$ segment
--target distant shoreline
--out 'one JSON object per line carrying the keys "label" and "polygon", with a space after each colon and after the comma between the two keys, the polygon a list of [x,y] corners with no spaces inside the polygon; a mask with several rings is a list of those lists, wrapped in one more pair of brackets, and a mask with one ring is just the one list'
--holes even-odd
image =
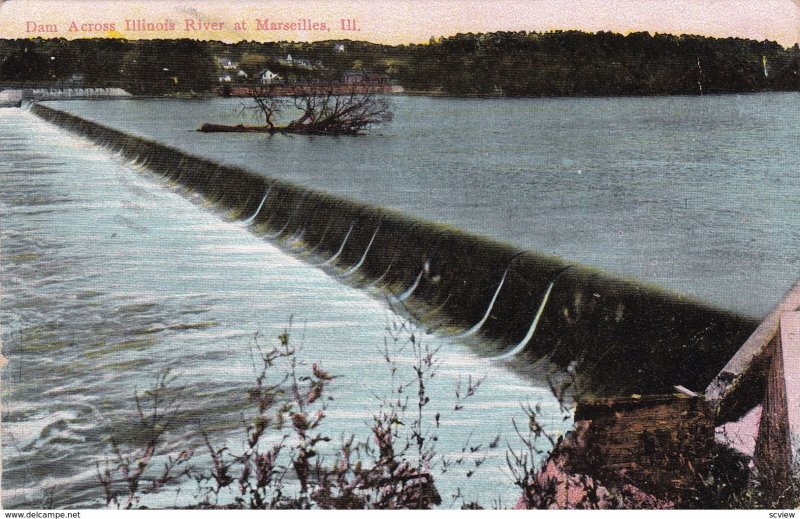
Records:
{"label": "distant shoreline", "polygon": [[509,32],[459,34],[422,45],[393,46],[346,40],[308,43],[239,42],[234,44],[189,40],[119,40],[97,39],[73,40],[0,40],[0,83],[46,83],[77,87],[121,87],[136,95],[161,95],[192,91],[200,93],[226,88],[257,88],[262,84],[316,83],[376,86],[386,93],[402,86],[404,95],[463,98],[622,97],[800,91],[800,46],[785,48],[776,43],[743,39],[640,33],[620,34],[600,32],[558,31],[545,33]]}
{"label": "distant shoreline", "polygon": [[[773,90],[750,92],[717,92],[700,95],[684,93],[668,94],[657,94],[637,93],[613,95],[592,95],[588,94],[572,95],[516,95],[472,93],[466,94],[455,94],[437,90],[410,90],[406,89],[401,92],[383,92],[379,94],[394,97],[421,97],[455,99],[490,99],[494,100],[503,99],[507,100],[528,99],[617,99],[640,98],[700,97],[745,96],[764,94],[781,94],[800,93],[798,90]],[[245,99],[250,98],[250,95],[236,95],[224,96],[211,91],[188,91],[184,92],[173,92],[162,94],[143,94],[120,97],[92,97],[91,99],[101,101],[125,99],[135,99],[207,100],[216,98]],[[20,89],[20,86],[8,87],[0,84],[0,92]],[[53,97],[48,99],[35,99],[32,101],[70,100],[66,97],[62,98]],[[89,99],[89,97],[75,97],[72,99]],[[17,106],[20,102],[16,100],[12,105]]]}

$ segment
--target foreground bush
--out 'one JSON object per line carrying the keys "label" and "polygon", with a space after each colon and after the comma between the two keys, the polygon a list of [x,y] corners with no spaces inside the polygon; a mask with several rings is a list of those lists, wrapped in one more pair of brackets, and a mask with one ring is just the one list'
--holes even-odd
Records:
{"label": "foreground bush", "polygon": [[[441,417],[438,413],[431,417],[425,410],[430,402],[426,387],[437,370],[436,352],[420,341],[411,325],[403,323],[390,327],[383,357],[392,373],[392,393],[380,400],[379,409],[373,417],[369,442],[356,443],[353,436],[341,441],[335,456],[328,460],[319,452],[333,440],[323,433],[330,387],[336,378],[317,364],[307,367],[298,362],[288,330],[279,336],[279,345],[264,351],[254,338],[262,366],[246,396],[255,409],[245,429],[245,449],[234,454],[226,447],[215,447],[206,433],[202,434],[207,460],[196,464],[202,454],[188,448],[169,458],[158,469],[154,461],[179,405],[180,393],[170,388],[175,379],[167,372],[159,375],[153,388],[135,398],[143,445],[126,454],[117,440],[111,439],[112,456],[102,467],[98,464],[98,476],[107,505],[125,509],[141,507],[144,495],[193,480],[197,483],[194,508],[254,509],[430,509],[442,503],[432,469],[440,457],[436,450]],[[392,350],[410,348],[414,360],[411,381],[400,380]],[[457,387],[454,413],[464,408],[465,401],[475,394],[481,382],[469,379],[464,387]]]}
{"label": "foreground bush", "polygon": [[[427,389],[437,370],[437,350],[420,341],[413,325],[402,323],[389,326],[383,352],[393,382],[389,394],[381,397],[366,442],[355,442],[355,436],[341,439],[331,455],[332,439],[324,433],[327,406],[336,377],[317,364],[306,366],[299,362],[288,330],[279,336],[277,346],[264,350],[254,337],[261,364],[246,398],[254,409],[245,426],[242,450],[234,453],[227,447],[215,447],[207,434],[202,433],[202,449],[185,448],[158,463],[165,437],[179,411],[182,396],[169,372],[159,374],[152,389],[134,396],[142,445],[126,453],[118,441],[111,438],[111,456],[97,472],[108,506],[126,509],[143,507],[143,496],[194,482],[197,486],[189,507],[217,509],[431,509],[444,503],[433,470],[438,465],[442,473],[465,459],[451,460],[436,451],[442,416],[426,411],[431,402]],[[627,480],[624,474],[591,474],[577,469],[592,450],[585,435],[589,423],[577,422],[575,430],[562,437],[553,436],[540,422],[540,406],[522,405],[526,424],[513,423],[522,446],[521,451],[507,446],[506,459],[511,479],[521,493],[515,508],[561,509],[788,508],[800,506],[800,482],[796,478],[787,489],[775,489],[768,474],[753,473],[742,456],[734,456],[720,446],[713,447],[706,465],[693,465],[693,460],[678,456],[689,469],[690,485],[679,485],[655,494],[642,491]],[[578,394],[574,365],[549,388],[560,404],[564,422],[572,418],[571,396]],[[456,387],[453,413],[460,412],[484,381],[470,379]],[[405,350],[411,352],[410,381],[403,378],[393,352]],[[482,508],[482,504],[466,501],[459,490],[450,507],[459,503],[462,508]],[[483,448],[479,445],[465,445],[463,452],[476,453]],[[487,448],[497,448],[499,435]],[[676,494],[677,487],[690,489]],[[476,471],[484,459],[475,461]]]}

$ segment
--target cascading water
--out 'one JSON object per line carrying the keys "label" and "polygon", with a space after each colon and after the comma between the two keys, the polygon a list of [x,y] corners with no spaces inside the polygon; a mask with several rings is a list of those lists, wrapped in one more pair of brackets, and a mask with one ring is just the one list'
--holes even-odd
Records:
{"label": "cascading water", "polygon": [[[242,416],[248,408],[247,390],[254,381],[253,343],[271,344],[293,317],[292,338],[302,346],[298,360],[307,366],[316,362],[335,375],[324,431],[335,440],[350,433],[366,440],[372,415],[393,379],[382,355],[387,323],[398,319],[385,304],[284,253],[237,222],[187,199],[184,190],[128,167],[122,159],[18,109],[0,110],[0,176],[3,186],[0,198],[3,303],[0,312],[4,353],[10,362],[3,370],[3,499],[5,508],[94,507],[104,504],[94,465],[110,456],[109,436],[136,437],[134,393],[147,390],[160,370],[170,367],[183,391],[182,418],[167,438],[164,452],[175,453],[188,445],[201,445],[200,431],[206,430],[216,446],[242,447]],[[497,435],[516,446],[511,418],[521,419],[518,401],[540,402],[556,433],[567,427],[549,390],[495,365],[458,343],[439,351],[439,372],[429,388],[433,413],[442,413],[438,450],[459,458],[465,445],[489,444]],[[500,447],[435,476],[447,507],[459,486],[466,499],[491,504],[498,496],[504,506],[512,506],[520,493],[506,474],[504,449]],[[452,394],[456,381],[487,376],[476,397],[457,413],[452,413]],[[191,491],[177,498],[172,487],[148,497],[147,506],[172,506],[191,501]],[[409,356],[396,352],[400,372],[408,371]],[[356,232],[352,223],[336,255]],[[373,230],[371,243],[374,248],[382,234]],[[464,475],[476,468],[475,460],[482,465],[471,479]]]}
{"label": "cascading water", "polygon": [[381,227],[378,227],[374,232],[360,260],[354,265],[348,269],[344,272],[338,275],[338,277],[344,279],[352,275],[359,270],[364,263],[378,233]]}
{"label": "cascading water", "polygon": [[264,206],[265,202],[266,202],[270,192],[271,186],[265,194],[262,199],[258,207],[254,213],[249,217],[245,220],[243,222],[244,225],[251,225],[259,214]]}
{"label": "cascading water", "polygon": [[345,235],[339,248],[333,256],[323,262],[316,265],[317,266],[324,266],[331,265],[342,253],[353,230],[354,225],[351,223],[350,227]]}
{"label": "cascading water", "polygon": [[508,267],[504,272],[485,313],[481,320],[473,326],[463,332],[458,333],[452,336],[454,338],[467,338],[477,333],[488,320],[498,296],[505,282],[508,271]]}

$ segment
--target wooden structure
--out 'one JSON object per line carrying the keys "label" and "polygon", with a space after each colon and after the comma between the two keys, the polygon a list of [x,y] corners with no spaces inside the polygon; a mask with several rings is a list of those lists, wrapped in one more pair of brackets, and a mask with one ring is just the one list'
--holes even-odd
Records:
{"label": "wooden structure", "polygon": [[574,456],[570,468],[574,472],[594,475],[604,481],[615,481],[632,484],[648,493],[662,497],[675,498],[696,487],[698,473],[705,473],[714,441],[713,417],[702,397],[683,394],[632,397],[578,402],[575,414],[576,424],[585,423],[585,449],[580,456]]}
{"label": "wooden structure", "polygon": [[788,483],[798,463],[797,455],[800,448],[800,393],[800,311],[782,313],[780,320],[780,335],[774,343],[774,349],[766,380],[766,391],[759,433],[756,444],[754,457],[756,466],[762,474],[777,482]]}
{"label": "wooden structure", "polygon": [[[758,405],[763,405],[755,446],[754,461],[762,482],[767,482],[778,498],[792,487],[792,478],[797,476],[800,428],[800,283],[798,281],[734,355],[702,396],[681,386],[674,386],[677,393],[577,401],[574,419],[578,436],[564,466],[570,474],[585,474],[619,486],[630,484],[650,495],[679,503],[684,497],[697,498],[702,494],[692,495],[697,489],[699,476],[704,478],[720,466],[720,452],[715,449],[715,426],[737,420]],[[747,473],[727,474],[735,485],[746,485]],[[730,463],[740,462],[731,452]]]}
{"label": "wooden structure", "polygon": [[787,483],[797,469],[797,457],[800,446],[800,310],[800,281],[792,287],[735,355],[730,360],[706,390],[705,395],[714,412],[716,424],[720,424],[736,420],[758,404],[763,404],[763,409],[754,456],[754,462],[759,471],[770,478],[777,486]]}

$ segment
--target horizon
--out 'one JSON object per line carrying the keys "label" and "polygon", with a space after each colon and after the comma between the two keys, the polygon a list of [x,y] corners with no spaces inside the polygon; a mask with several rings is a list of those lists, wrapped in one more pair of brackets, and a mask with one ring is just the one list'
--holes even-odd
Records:
{"label": "horizon", "polygon": [[776,40],[760,40],[739,36],[714,36],[692,33],[684,33],[680,34],[648,31],[629,31],[625,32],[613,31],[590,31],[579,29],[551,29],[544,31],[506,31],[500,30],[465,33],[460,32],[443,35],[431,36],[427,41],[407,43],[381,43],[373,41],[335,38],[310,41],[302,40],[250,40],[226,41],[218,39],[191,38],[187,37],[165,38],[137,38],[118,36],[86,36],[74,38],[69,38],[62,36],[53,36],[49,37],[39,36],[32,37],[10,38],[0,36],[0,41],[8,41],[27,40],[31,41],[44,40],[62,40],[67,41],[90,40],[117,40],[129,43],[133,42],[148,41],[198,41],[228,45],[235,45],[239,43],[280,44],[346,43],[354,42],[395,47],[414,45],[424,46],[434,44],[440,40],[465,35],[481,35],[507,33],[519,33],[544,35],[562,33],[578,33],[593,36],[605,33],[626,37],[635,34],[646,34],[650,37],[663,36],[672,36],[678,38],[705,38],[722,40],[729,39],[737,39],[749,41],[776,43],[787,49],[796,46],[800,46],[800,41],[788,46]]}
{"label": "horizon", "polygon": [[[0,0],[0,39],[55,38],[75,39],[108,38],[131,40],[158,39],[187,39],[233,43],[241,41],[270,42],[362,41],[391,45],[423,44],[432,39],[472,33],[578,31],[593,34],[598,32],[663,34],[774,41],[789,48],[800,40],[800,0],[768,0],[757,3],[741,0],[677,0],[667,5],[656,0],[502,0],[490,3],[455,0],[436,0],[425,3],[418,0],[380,0],[370,3],[352,0],[296,1],[290,4],[276,0],[261,1],[241,0],[224,4],[211,0],[199,0],[188,5],[178,1],[158,2],[146,0],[116,2],[76,0],[65,2],[22,0]],[[425,17],[419,16],[418,9],[424,9]]]}

